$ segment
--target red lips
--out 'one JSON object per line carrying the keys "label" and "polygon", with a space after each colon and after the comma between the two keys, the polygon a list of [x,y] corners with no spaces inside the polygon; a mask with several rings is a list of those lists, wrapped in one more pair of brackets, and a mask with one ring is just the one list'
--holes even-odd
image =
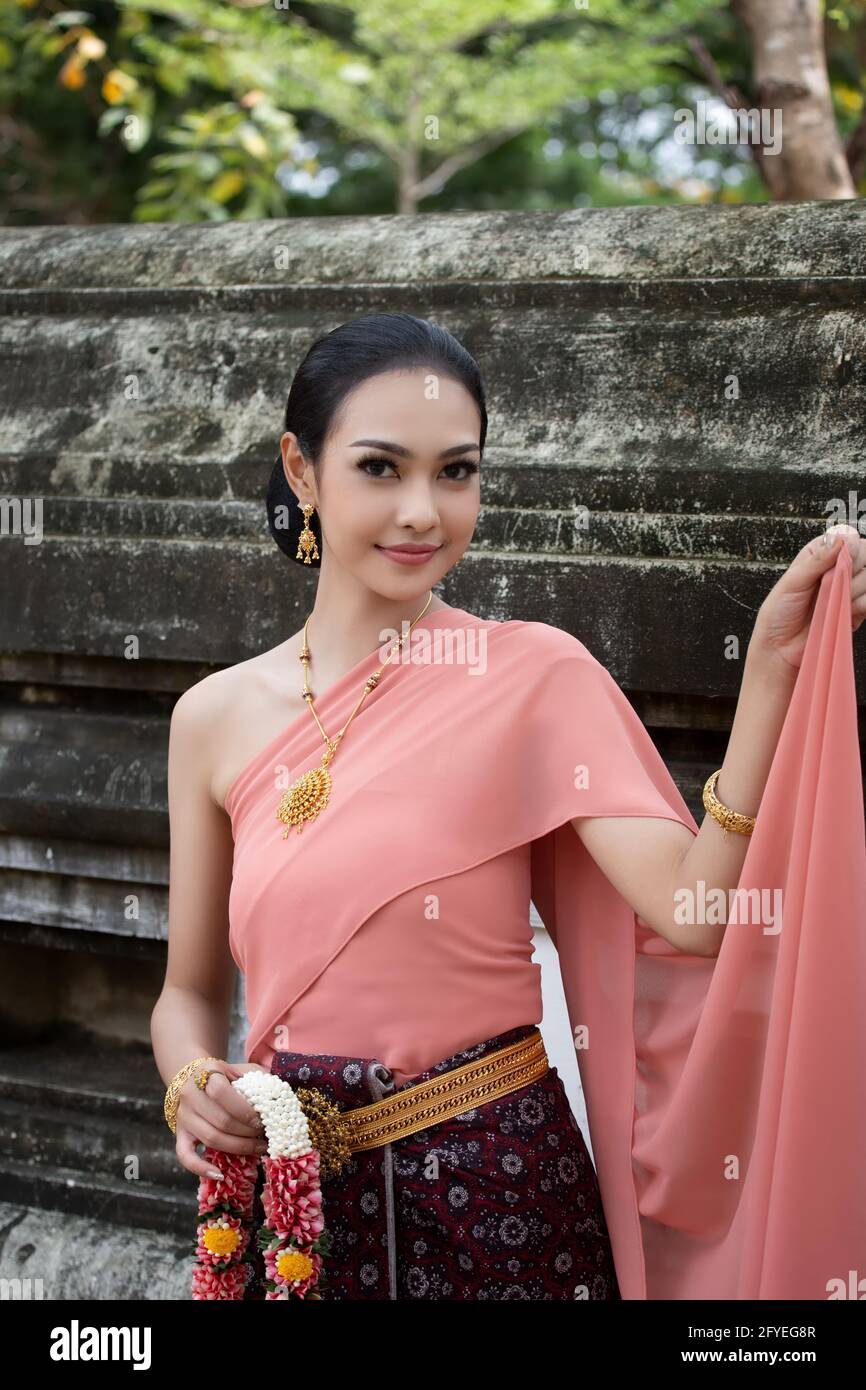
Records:
{"label": "red lips", "polygon": [[413,554],[431,553],[441,547],[437,545],[403,544],[390,546],[377,546],[377,548],[404,553]]}

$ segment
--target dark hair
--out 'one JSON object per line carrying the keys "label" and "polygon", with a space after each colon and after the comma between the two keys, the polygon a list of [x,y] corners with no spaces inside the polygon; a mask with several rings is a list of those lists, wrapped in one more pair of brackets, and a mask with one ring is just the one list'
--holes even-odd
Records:
{"label": "dark hair", "polygon": [[[483,454],[487,428],[485,390],[480,370],[473,356],[446,330],[427,320],[404,312],[366,314],[341,325],[314,341],[294,375],[286,404],[283,430],[295,433],[301,451],[316,467],[337,413],[350,392],[368,378],[392,370],[429,366],[464,385],[479,407],[481,423],[479,444]],[[285,476],[279,452],[267,488],[266,502],[270,532],[277,545],[292,559],[297,559],[298,539],[303,528],[303,514]],[[309,520],[321,556],[322,538],[316,511]],[[278,507],[289,522],[275,523]],[[320,567],[320,560],[312,559],[309,567]]]}

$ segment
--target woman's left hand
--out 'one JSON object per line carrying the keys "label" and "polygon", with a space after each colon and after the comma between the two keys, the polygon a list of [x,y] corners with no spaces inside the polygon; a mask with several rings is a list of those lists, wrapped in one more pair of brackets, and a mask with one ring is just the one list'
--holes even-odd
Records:
{"label": "woman's left hand", "polygon": [[824,573],[834,565],[841,544],[848,544],[852,561],[851,590],[851,630],[856,631],[866,618],[866,540],[854,526],[841,524],[832,526],[804,546],[771,590],[759,609],[750,646],[793,673],[800,667],[819,587]]}

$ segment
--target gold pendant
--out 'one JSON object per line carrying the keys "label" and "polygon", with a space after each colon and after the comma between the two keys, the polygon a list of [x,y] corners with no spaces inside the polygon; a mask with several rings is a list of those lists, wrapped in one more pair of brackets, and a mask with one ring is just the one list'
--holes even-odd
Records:
{"label": "gold pendant", "polygon": [[331,777],[326,767],[310,769],[292,784],[283,795],[275,817],[286,825],[282,838],[287,838],[290,829],[294,825],[300,834],[305,821],[312,821],[328,802],[331,788]]}

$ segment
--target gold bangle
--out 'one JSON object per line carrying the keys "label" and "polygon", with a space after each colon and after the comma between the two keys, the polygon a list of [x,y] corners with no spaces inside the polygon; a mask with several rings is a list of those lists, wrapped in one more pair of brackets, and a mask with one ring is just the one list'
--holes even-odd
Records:
{"label": "gold bangle", "polygon": [[181,1089],[189,1077],[201,1063],[208,1061],[224,1062],[224,1059],[213,1057],[200,1057],[188,1063],[178,1071],[169,1083],[165,1093],[164,1104],[164,1113],[166,1122],[173,1135],[176,1133],[176,1117]]}
{"label": "gold bangle", "polygon": [[726,838],[729,829],[741,834],[752,835],[757,818],[733,810],[720,801],[715,792],[717,779],[722,769],[718,769],[706,781],[703,791],[703,804],[706,811],[710,814],[723,826]]}

